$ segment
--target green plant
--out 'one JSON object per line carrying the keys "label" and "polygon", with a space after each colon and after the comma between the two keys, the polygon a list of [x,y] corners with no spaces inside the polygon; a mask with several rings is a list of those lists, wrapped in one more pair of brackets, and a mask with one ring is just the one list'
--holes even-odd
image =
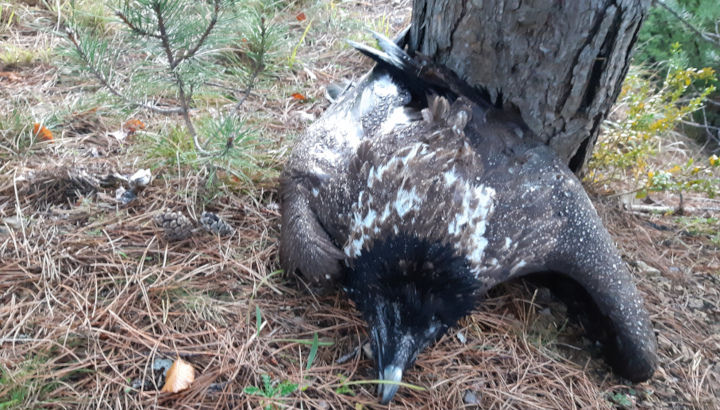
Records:
{"label": "green plant", "polygon": [[103,33],[110,29],[109,25],[112,21],[111,8],[107,7],[105,0],[72,0],[59,3],[48,1],[47,4],[52,12],[64,14],[72,14],[74,23],[79,26],[97,33]]}
{"label": "green plant", "polygon": [[2,2],[4,3],[0,3],[0,33],[10,30],[11,27],[15,25],[19,22],[19,18],[18,11],[19,6],[15,4],[8,3]]}
{"label": "green plant", "polygon": [[198,156],[194,150],[191,139],[188,139],[185,129],[179,126],[174,125],[158,134],[150,133],[144,133],[137,138],[143,143],[142,145],[150,148],[144,150],[145,155],[151,159],[157,159],[164,162],[155,162],[156,165],[164,165],[177,166],[184,164],[192,163],[197,160]]}
{"label": "green plant", "polygon": [[[683,50],[680,56],[689,67],[710,67],[720,71],[720,32],[718,28],[720,23],[720,2],[713,0],[659,0],[655,2],[639,34],[638,45],[635,60],[647,66],[654,66],[675,57],[670,46],[676,43],[682,44]],[[716,92],[707,97],[712,103],[692,115],[695,127],[686,129],[688,134],[702,141],[708,140],[720,145],[718,134],[720,123],[720,93]],[[717,89],[720,85],[716,80],[713,84]]]}
{"label": "green plant", "polygon": [[256,336],[259,336],[262,329],[262,322],[263,324],[261,310],[258,304],[255,306],[256,320]]}
{"label": "green plant", "polygon": [[684,49],[683,56],[688,65],[696,67],[720,67],[720,55],[717,50],[720,43],[720,36],[715,36],[715,23],[720,20],[720,4],[715,0],[663,0],[662,3],[658,2],[651,10],[638,36],[638,48],[635,58],[647,64],[659,63],[668,60],[672,57],[671,45],[677,43],[682,44]]}
{"label": "green plant", "polygon": [[[271,24],[264,1],[249,3],[233,0],[196,1],[192,0],[119,0],[110,6],[115,10],[114,26],[118,27],[111,36],[78,23],[79,13],[73,13],[67,33],[68,45],[65,53],[75,65],[100,84],[125,105],[137,107],[182,119],[185,128],[173,128],[167,136],[161,136],[154,146],[156,154],[208,168],[208,183],[214,182],[218,167],[241,180],[248,180],[257,169],[257,142],[240,117],[240,108],[267,68],[271,51],[280,42],[279,25]],[[199,102],[219,100],[208,96],[218,96],[221,100],[234,99],[232,108],[218,111],[216,115],[194,119],[190,112]],[[189,133],[192,151],[179,137]],[[233,87],[236,83],[246,84],[241,91]],[[218,90],[227,93],[219,97]]]}
{"label": "green plant", "polygon": [[[674,130],[681,120],[701,107],[707,96],[716,89],[709,83],[715,79],[713,70],[709,68],[697,69],[685,67],[679,44],[674,44],[672,55],[676,57],[668,62],[667,73],[659,88],[646,71],[636,69],[626,78],[619,100],[619,105],[624,111],[624,118],[616,123],[608,121],[605,129],[597,144],[589,166],[588,180],[597,185],[623,177],[639,183],[635,188],[638,192],[638,197],[645,197],[649,191],[669,190],[679,193],[686,191],[700,191],[712,196],[716,194],[718,187],[714,169],[720,163],[711,157],[706,164],[699,164],[691,159],[680,165],[671,165],[665,170],[652,169],[648,161],[657,151],[661,138]],[[697,93],[687,96],[688,91],[692,84],[705,82],[703,87]]]}
{"label": "green plant", "polygon": [[[296,391],[298,388],[298,384],[287,381],[279,382],[273,382],[268,374],[261,375],[262,387],[250,386],[247,387],[243,390],[245,394],[262,397],[269,399],[273,399],[285,397]],[[277,407],[271,403],[263,402],[264,410],[271,410]]]}
{"label": "green plant", "polygon": [[681,216],[676,219],[677,223],[682,226],[686,232],[692,235],[706,235],[715,246],[720,247],[720,219],[712,217],[707,218],[699,217],[691,217]]}
{"label": "green plant", "polygon": [[28,359],[23,362],[12,371],[4,366],[0,367],[0,410],[16,408],[25,408],[29,401],[40,399],[60,386],[60,381],[48,381],[38,375],[47,361],[46,357],[39,355],[33,358]]}
{"label": "green plant", "polygon": [[20,407],[21,404],[25,402],[26,397],[30,395],[29,387],[25,386],[19,385],[14,381],[12,376],[9,371],[3,369],[0,375],[0,387],[2,387],[3,394],[0,395],[0,409],[6,409],[16,407]]}
{"label": "green plant", "polygon": [[620,392],[614,393],[608,393],[607,398],[611,403],[622,408],[632,408],[633,402],[631,398],[628,394]]}
{"label": "green plant", "polygon": [[4,43],[0,52],[0,63],[6,66],[19,67],[24,67],[39,63],[46,63],[50,61],[51,50],[48,48],[39,47],[28,49],[18,46],[14,46],[8,43]]}
{"label": "green plant", "polygon": [[15,155],[30,145],[32,141],[33,123],[34,123],[29,105],[26,101],[13,101],[12,110],[0,116],[0,158],[10,154]]}
{"label": "green plant", "polygon": [[306,371],[310,370],[317,354],[318,349],[319,345],[318,335],[315,331],[313,338],[313,340],[311,345],[311,349],[309,354],[307,363],[306,367]]}
{"label": "green plant", "polygon": [[382,34],[387,37],[392,37],[392,29],[390,19],[384,12],[379,20],[372,21],[370,24],[371,29]]}
{"label": "green plant", "polygon": [[720,189],[720,179],[717,175],[716,169],[720,164],[716,155],[714,155],[704,164],[697,165],[691,157],[685,164],[672,166],[667,170],[649,171],[647,175],[647,181],[645,187],[638,192],[637,197],[640,198],[647,196],[648,192],[670,191],[682,196],[683,192],[702,192],[707,194],[710,198],[714,198]]}
{"label": "green plant", "polygon": [[353,389],[349,386],[345,384],[347,381],[347,377],[341,374],[338,374],[338,379],[340,380],[340,384],[337,386],[335,390],[336,394],[348,394],[354,396],[356,395]]}
{"label": "green plant", "polygon": [[294,65],[296,61],[296,55],[299,48],[304,41],[312,25],[313,20],[311,19],[308,23],[302,35],[293,49],[291,54],[288,59],[289,68],[292,70]]}

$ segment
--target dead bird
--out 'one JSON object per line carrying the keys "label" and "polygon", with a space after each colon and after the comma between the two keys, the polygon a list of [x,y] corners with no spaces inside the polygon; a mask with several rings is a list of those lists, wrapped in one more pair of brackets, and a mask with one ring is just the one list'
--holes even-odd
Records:
{"label": "dead bird", "polygon": [[[375,32],[381,50],[350,42],[378,64],[358,82],[345,87],[325,114],[309,128],[297,142],[282,174],[280,189],[282,208],[280,259],[286,272],[298,271],[311,281],[340,283],[367,323],[380,379],[398,383],[421,351],[474,308],[484,293],[501,282],[534,273],[551,273],[576,285],[594,308],[593,324],[607,360],[616,373],[634,382],[648,380],[657,368],[656,340],[646,311],[632,279],[578,179],[550,148],[538,141],[519,116],[491,101],[487,92],[469,86],[450,71],[418,55],[412,58],[397,44]],[[381,402],[388,403],[398,390],[397,383],[380,386]]]}

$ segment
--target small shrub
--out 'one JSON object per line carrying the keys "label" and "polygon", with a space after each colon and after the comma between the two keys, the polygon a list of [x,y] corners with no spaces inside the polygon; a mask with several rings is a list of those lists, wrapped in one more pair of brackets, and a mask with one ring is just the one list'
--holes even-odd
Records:
{"label": "small shrub", "polygon": [[[663,0],[662,4],[655,2],[639,34],[637,51],[635,55],[635,60],[647,66],[657,66],[674,57],[671,45],[678,43],[683,45],[682,58],[689,67],[710,67],[720,71],[720,34],[717,27],[720,22],[720,3],[716,0]],[[698,127],[686,127],[687,135],[704,142],[709,141],[720,146],[720,136],[717,129],[720,125],[720,92],[716,91],[707,98],[714,102],[691,116]],[[720,87],[716,80],[713,85]]]}
{"label": "small shrub", "polygon": [[620,408],[633,408],[633,401],[631,396],[625,393],[621,392],[616,392],[614,393],[607,393],[607,398],[610,403]]}
{"label": "small shrub", "polygon": [[[67,34],[68,43],[65,53],[76,67],[100,84],[122,104],[180,118],[185,123],[183,128],[176,127],[153,144],[152,155],[208,168],[209,183],[213,181],[218,168],[245,181],[257,172],[254,134],[247,129],[240,118],[239,109],[259,79],[270,68],[272,51],[280,42],[279,26],[272,23],[267,11],[272,8],[261,1],[248,3],[231,0],[129,0],[110,5],[115,11],[112,34],[108,34],[78,18],[87,14],[74,13]],[[231,106],[212,116],[200,116],[200,120],[194,119],[190,111],[202,101],[220,101]],[[234,84],[245,84],[239,91]],[[190,144],[184,143],[182,134]]]}
{"label": "small shrub", "polygon": [[[288,381],[278,382],[273,382],[269,375],[263,374],[261,377],[263,383],[262,387],[250,386],[246,387],[243,391],[245,394],[262,397],[269,399],[281,398],[289,395],[298,389],[298,384],[292,383]],[[265,410],[271,410],[277,407],[271,403],[269,401],[264,401],[263,405]]]}
{"label": "small shrub", "polygon": [[[719,164],[715,156],[702,163],[690,159],[685,164],[669,164],[665,169],[655,169],[649,163],[649,158],[657,152],[661,139],[673,131],[682,120],[701,107],[705,98],[716,89],[710,82],[715,80],[714,70],[707,68],[699,69],[687,68],[679,57],[681,53],[680,44],[674,44],[672,56],[678,57],[670,60],[664,79],[659,88],[646,71],[635,69],[626,79],[619,98],[619,107],[624,110],[624,118],[618,123],[607,122],[605,130],[599,139],[589,166],[588,180],[595,184],[621,179],[635,181],[638,197],[645,197],[649,191],[671,191],[679,193],[686,191],[706,192],[711,197],[715,196],[719,188],[715,169]],[[690,92],[690,86],[702,82],[705,86],[695,93]]]}
{"label": "small shrub", "polygon": [[[682,44],[685,51],[683,55],[689,65],[695,67],[720,67],[720,52],[716,44],[703,38],[676,17],[668,9],[656,4],[651,10],[639,34],[638,45],[638,50],[635,57],[637,61],[641,61],[647,64],[653,64],[667,61],[673,57],[672,45],[676,43]],[[720,20],[720,3],[716,0],[664,0],[665,4],[699,31],[713,34],[716,22]]]}

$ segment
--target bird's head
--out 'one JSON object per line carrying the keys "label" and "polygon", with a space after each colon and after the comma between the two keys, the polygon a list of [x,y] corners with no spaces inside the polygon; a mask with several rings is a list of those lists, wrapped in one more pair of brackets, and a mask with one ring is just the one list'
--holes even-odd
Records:
{"label": "bird's head", "polygon": [[[379,378],[385,381],[400,382],[404,371],[412,365],[420,352],[460,319],[470,313],[476,302],[478,285],[466,259],[456,255],[452,245],[432,242],[402,233],[377,242],[354,259],[345,276],[345,290],[361,312],[369,327],[372,350],[377,361]],[[398,389],[398,384],[384,384],[379,387],[383,403],[389,403]]]}

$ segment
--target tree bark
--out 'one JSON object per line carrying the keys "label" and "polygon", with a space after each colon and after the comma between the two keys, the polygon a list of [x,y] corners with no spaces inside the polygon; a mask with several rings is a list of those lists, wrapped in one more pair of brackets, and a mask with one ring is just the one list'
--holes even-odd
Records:
{"label": "tree bark", "polygon": [[506,107],[517,108],[527,124],[543,141],[547,143],[574,172],[581,173],[591,155],[602,123],[618,96],[630,63],[633,46],[652,0],[414,0],[409,45],[410,52],[419,52],[450,68],[472,85],[485,87],[495,99],[500,95]]}

